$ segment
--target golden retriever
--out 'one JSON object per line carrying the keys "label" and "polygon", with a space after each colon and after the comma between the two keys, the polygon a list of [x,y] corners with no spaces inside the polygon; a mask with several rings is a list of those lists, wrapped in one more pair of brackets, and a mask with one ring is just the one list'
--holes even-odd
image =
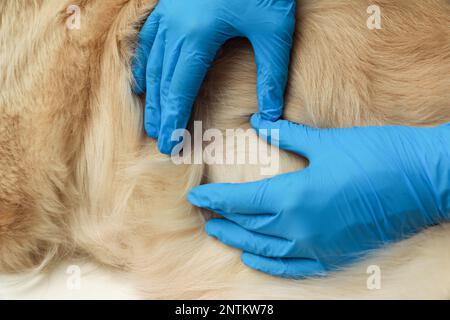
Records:
{"label": "golden retriever", "polygon": [[[158,153],[155,142],[144,135],[142,120],[143,116],[142,99],[133,95],[130,63],[134,51],[138,29],[155,4],[156,0],[7,0],[0,2],[0,270],[4,272],[25,272],[43,265],[48,267],[67,256],[82,255],[132,274],[144,298],[414,298],[450,298],[450,225],[436,226],[406,241],[374,253],[363,262],[322,279],[294,280],[273,278],[249,269],[241,264],[238,252],[207,237],[203,230],[205,215],[185,201],[190,188],[201,183],[250,181],[260,178],[259,166],[177,165]],[[428,126],[450,122],[450,2],[446,0],[298,0],[298,20],[286,98],[285,119],[320,127],[393,124]],[[255,65],[251,48],[245,40],[239,39],[228,42],[212,66],[196,103],[194,120],[202,120],[204,129],[248,128],[249,116],[257,110]],[[282,151],[280,173],[305,167],[305,160]],[[369,290],[367,283],[371,264],[380,267],[382,283],[380,290]],[[368,8],[375,4],[381,9],[381,29],[368,28]],[[70,8],[79,8],[80,28],[68,28],[74,13]]]}

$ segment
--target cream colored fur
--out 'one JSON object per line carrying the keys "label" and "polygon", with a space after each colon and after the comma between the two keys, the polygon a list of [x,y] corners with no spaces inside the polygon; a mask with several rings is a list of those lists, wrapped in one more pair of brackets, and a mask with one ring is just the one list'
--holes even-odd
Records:
{"label": "cream colored fur", "polygon": [[[154,141],[146,138],[142,128],[142,100],[131,93],[130,65],[137,30],[156,1],[120,0],[101,0],[0,1],[0,270],[10,272],[30,271],[47,261],[54,262],[69,255],[83,255],[131,273],[144,298],[439,298],[450,299],[450,225],[437,226],[392,247],[381,250],[359,264],[323,279],[298,281],[272,278],[246,268],[239,262],[239,253],[207,237],[203,231],[204,219],[199,210],[190,206],[184,197],[190,188],[202,182],[249,181],[261,178],[258,166],[176,166],[166,157],[158,154]],[[433,125],[450,121],[450,2],[443,0],[389,0],[370,1],[306,0],[298,2],[298,23],[286,100],[285,118],[321,127],[335,127],[376,124]],[[257,110],[255,87],[255,69],[251,48],[244,40],[236,40],[227,44],[212,68],[196,104],[195,119],[203,120],[205,128],[248,128],[248,117]],[[75,4],[82,8],[81,30],[70,30],[65,27],[67,6]],[[382,30],[368,30],[366,8],[375,2],[382,10]],[[382,273],[382,290],[368,290],[366,268],[373,264],[380,266]],[[303,168],[306,161],[291,154],[282,153],[282,172]]]}

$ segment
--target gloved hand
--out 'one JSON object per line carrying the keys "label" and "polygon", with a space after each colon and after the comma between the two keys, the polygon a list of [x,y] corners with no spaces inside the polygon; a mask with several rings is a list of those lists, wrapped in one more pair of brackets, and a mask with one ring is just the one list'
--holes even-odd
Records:
{"label": "gloved hand", "polygon": [[203,185],[192,190],[188,196],[192,204],[214,211],[222,215],[226,219],[215,219],[207,222],[206,232],[226,244],[245,251],[242,257],[243,262],[250,267],[273,275],[289,277],[306,277],[326,274],[356,260],[368,251],[408,237],[427,227],[449,220],[450,214],[450,125],[433,128],[389,127],[362,127],[346,129],[315,129],[285,121],[271,122],[263,120],[259,115],[253,115],[252,124],[256,129],[279,129],[280,147],[309,158],[311,164],[305,170],[281,175],[270,179],[244,184],[219,184]]}
{"label": "gloved hand", "polygon": [[170,141],[174,129],[185,129],[190,117],[192,106],[207,71],[219,48],[228,40],[235,37],[247,37],[254,48],[258,73],[258,83],[257,87],[260,112],[265,119],[276,121],[282,113],[284,91],[286,86],[290,52],[295,24],[295,10],[296,0],[161,0],[140,31],[138,47],[133,65],[133,72],[136,83],[135,93],[141,94],[147,91],[145,111],[145,128],[149,136],[157,139],[160,152],[169,154],[178,141]]}

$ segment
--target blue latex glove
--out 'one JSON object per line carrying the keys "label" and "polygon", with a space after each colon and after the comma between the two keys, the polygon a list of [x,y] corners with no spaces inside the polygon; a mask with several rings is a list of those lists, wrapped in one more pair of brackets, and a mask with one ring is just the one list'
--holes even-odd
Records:
{"label": "blue latex glove", "polygon": [[389,127],[362,127],[346,129],[314,129],[286,121],[270,122],[261,119],[259,115],[253,115],[252,124],[256,129],[279,129],[280,147],[309,158],[311,164],[305,170],[281,175],[270,179],[244,184],[214,184],[201,186],[192,190],[188,197],[192,204],[217,212],[226,219],[212,219],[206,226],[207,233],[226,244],[244,251],[242,259],[245,264],[253,268],[273,275],[289,277],[304,277],[322,275],[356,260],[369,250],[406,238],[427,227],[449,220],[450,204],[450,125],[433,128]]}
{"label": "blue latex glove", "polygon": [[192,106],[206,73],[218,50],[228,40],[235,37],[248,37],[255,51],[258,74],[258,96],[260,111],[264,118],[273,121],[279,119],[282,113],[284,89],[286,85],[289,61],[295,23],[295,0],[161,0],[148,19],[140,32],[138,47],[133,65],[133,72],[136,82],[135,93],[141,94],[147,91],[145,111],[145,128],[149,137],[158,138],[158,147],[162,153],[169,154],[178,141],[170,141],[174,129],[185,129],[190,117]]}

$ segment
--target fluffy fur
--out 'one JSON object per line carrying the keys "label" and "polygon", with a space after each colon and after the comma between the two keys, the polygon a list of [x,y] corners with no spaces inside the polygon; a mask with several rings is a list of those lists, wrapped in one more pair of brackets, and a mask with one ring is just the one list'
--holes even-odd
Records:
{"label": "fluffy fur", "polygon": [[[186,202],[185,195],[190,188],[202,182],[247,181],[260,179],[258,166],[176,166],[167,158],[158,154],[154,141],[146,138],[142,128],[142,100],[132,94],[130,67],[137,29],[154,6],[156,1],[122,0],[97,1],[93,0],[0,1],[0,271],[23,272],[71,255],[89,256],[104,264],[125,270],[137,279],[137,285],[145,298],[450,298],[450,225],[437,226],[399,244],[379,251],[363,262],[326,278],[298,281],[272,278],[246,268],[239,262],[239,253],[207,237],[203,232],[204,216]],[[376,124],[433,125],[450,121],[450,2],[445,0],[386,0],[370,1],[306,0],[298,2],[298,22],[286,102],[285,118],[320,127],[335,127]],[[195,119],[204,120],[204,128],[248,128],[248,118],[257,109],[254,59],[249,45],[243,39],[229,42],[212,67],[196,104]],[[369,30],[366,25],[368,6],[376,3],[382,10],[382,30]],[[77,4],[82,10],[80,31],[65,28],[67,6]],[[368,290],[366,268],[372,264],[380,266],[382,273],[382,290]],[[282,152],[282,173],[305,167],[304,159]]]}

